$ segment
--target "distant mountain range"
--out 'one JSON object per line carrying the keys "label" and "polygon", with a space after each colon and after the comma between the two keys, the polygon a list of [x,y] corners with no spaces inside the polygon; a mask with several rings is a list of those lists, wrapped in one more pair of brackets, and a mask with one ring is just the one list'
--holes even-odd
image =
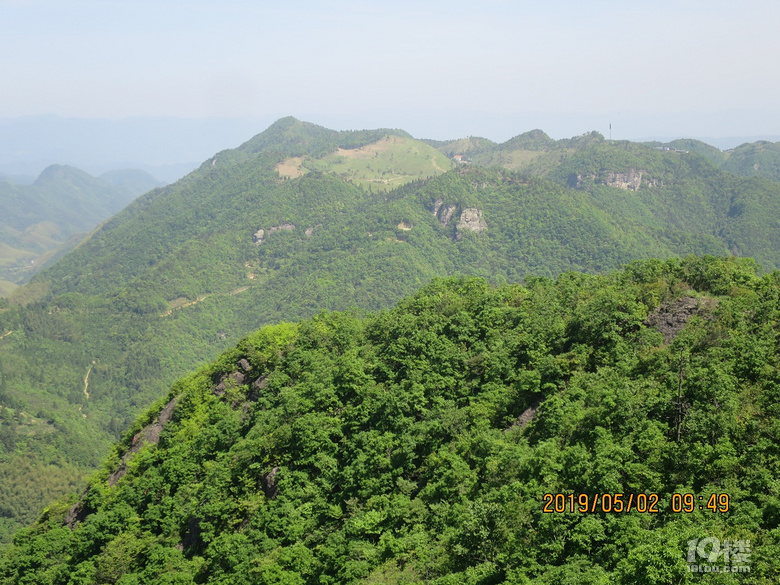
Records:
{"label": "distant mountain range", "polygon": [[761,141],[745,143],[727,150],[721,150],[703,142],[695,140],[676,140],[668,143],[648,143],[656,148],[688,151],[693,152],[705,158],[717,166],[732,173],[748,177],[764,177],[780,182],[780,142]]}
{"label": "distant mountain range", "polygon": [[[780,183],[772,180],[772,148],[766,146],[744,154],[726,153],[721,161],[703,145],[667,145],[609,141],[596,132],[558,142],[537,129],[499,144],[480,138],[423,142],[398,129],[340,132],[286,117],[237,148],[218,152],[177,183],[149,191],[110,219],[71,252],[15,292],[0,310],[0,405],[9,422],[0,443],[0,492],[6,507],[0,527],[7,535],[31,519],[50,498],[74,488],[102,459],[112,441],[176,379],[264,324],[307,318],[325,309],[368,311],[384,310],[436,277],[457,274],[483,276],[493,282],[520,282],[529,277],[555,277],[571,269],[600,274],[640,258],[714,254],[754,257],[766,269],[780,267]],[[60,177],[81,186],[85,178],[58,167],[39,180],[44,184]],[[60,212],[64,218],[77,209],[75,205]]]}
{"label": "distant mountain range", "polygon": [[[0,173],[33,179],[46,167],[54,163],[75,166],[96,175],[115,168],[136,168],[145,170],[160,180],[169,183],[174,182],[196,167],[198,163],[218,150],[238,144],[258,128],[267,127],[275,118],[270,116],[247,118],[206,118],[200,119],[140,116],[117,119],[68,118],[55,115],[41,115],[15,118],[0,118]],[[731,149],[741,144],[763,140],[779,141],[780,137],[767,134],[765,129],[777,116],[767,112],[682,113],[646,115],[627,113],[621,119],[580,113],[560,114],[531,113],[514,115],[473,112],[445,113],[440,109],[434,112],[393,112],[394,123],[420,136],[443,136],[462,135],[478,129],[481,134],[502,140],[510,137],[513,129],[538,127],[557,137],[569,136],[596,128],[606,134],[609,122],[614,122],[616,139],[671,141],[663,136],[692,136],[722,149]],[[375,125],[374,116],[364,116],[351,111],[348,116],[311,116],[327,122],[328,127],[369,128]],[[701,134],[703,128],[720,134]],[[647,128],[653,128],[656,134],[647,134]]]}
{"label": "distant mountain range", "polygon": [[138,168],[146,171],[162,182],[174,182],[196,167],[199,162],[217,150],[236,144],[247,137],[253,129],[267,125],[273,120],[225,119],[189,119],[170,117],[134,117],[114,120],[102,119],[66,118],[54,115],[42,115],[17,118],[0,118],[0,174],[37,176],[42,169],[54,163],[76,166],[95,175],[117,168]]}
{"label": "distant mountain range", "polygon": [[74,246],[91,230],[127,205],[136,197],[161,184],[148,173],[138,170],[120,170],[106,173],[97,178],[73,167],[53,165],[44,170],[32,184],[26,185],[0,180],[0,294],[9,293],[13,287],[26,281],[44,266]]}

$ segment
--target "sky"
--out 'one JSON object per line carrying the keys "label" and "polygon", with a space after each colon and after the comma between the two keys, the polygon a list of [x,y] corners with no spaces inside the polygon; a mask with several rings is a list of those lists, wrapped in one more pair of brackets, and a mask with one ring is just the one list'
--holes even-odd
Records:
{"label": "sky", "polygon": [[172,118],[245,120],[247,139],[277,118],[289,115],[337,129],[400,126],[416,136],[444,139],[476,134],[500,141],[538,126],[556,139],[595,130],[627,139],[780,135],[780,82],[776,56],[780,54],[780,3],[775,0],[652,0],[567,0],[397,1],[301,0],[297,2],[170,0],[0,0],[0,120],[50,115],[81,119]]}

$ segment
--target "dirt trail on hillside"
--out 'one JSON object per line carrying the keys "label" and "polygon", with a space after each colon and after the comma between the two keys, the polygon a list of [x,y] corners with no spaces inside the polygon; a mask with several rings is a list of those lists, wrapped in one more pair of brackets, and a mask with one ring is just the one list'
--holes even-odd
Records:
{"label": "dirt trail on hillside", "polygon": [[91,397],[90,396],[88,392],[89,378],[91,372],[92,366],[89,366],[88,370],[84,379],[84,389],[83,391],[85,395],[87,400]]}
{"label": "dirt trail on hillside", "polygon": [[244,292],[250,288],[249,286],[243,286],[228,292],[222,293],[210,293],[199,296],[193,301],[180,302],[174,301],[174,305],[167,311],[158,315],[161,317],[169,316],[176,310],[195,305],[212,296],[234,296]]}
{"label": "dirt trail on hillside", "polygon": [[435,158],[431,160],[433,167],[437,170],[443,173],[447,171],[439,166],[437,163]]}

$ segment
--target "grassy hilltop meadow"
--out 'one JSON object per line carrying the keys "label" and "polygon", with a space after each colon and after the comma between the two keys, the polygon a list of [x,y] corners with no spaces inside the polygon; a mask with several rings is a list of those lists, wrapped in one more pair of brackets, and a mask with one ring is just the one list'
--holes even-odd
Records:
{"label": "grassy hilltop meadow", "polygon": [[[556,142],[540,131],[527,132],[500,145],[479,137],[450,141],[419,141],[403,131],[389,129],[338,132],[286,117],[236,149],[219,152],[178,183],[149,191],[104,224],[73,250],[0,303],[0,536],[6,540],[56,498],[82,489],[86,475],[100,466],[114,441],[154,402],[167,394],[174,380],[211,360],[263,325],[311,318],[324,310],[347,310],[376,312],[393,306],[436,278],[457,274],[482,277],[495,284],[525,282],[528,277],[556,278],[571,271],[604,274],[639,259],[696,256],[753,257],[765,272],[780,268],[780,184],[776,180],[777,145],[758,143],[723,153],[696,141],[664,145],[609,141],[596,133]],[[685,289],[730,298],[738,286],[754,292],[758,282],[774,282],[745,260],[689,262],[658,279],[655,301],[642,296],[630,322],[643,323],[662,302],[674,302]],[[695,270],[731,273],[730,261],[741,276],[715,292],[706,277],[700,287],[690,281]],[[769,530],[774,517],[762,502],[754,502],[763,517],[754,530]],[[759,426],[767,423],[763,398],[754,397]],[[669,441],[669,412],[658,415],[664,440]],[[526,399],[516,398],[500,419],[502,425]],[[205,541],[187,559],[205,558]],[[723,334],[730,340],[737,321],[729,321]],[[597,372],[600,361],[588,361],[583,370]],[[453,565],[430,573],[441,576],[455,570]],[[734,388],[743,388],[745,381],[737,375]],[[615,571],[617,565],[601,564],[604,571]],[[62,519],[49,515],[50,528]],[[590,340],[579,342],[597,352]],[[573,327],[566,318],[558,327]]]}

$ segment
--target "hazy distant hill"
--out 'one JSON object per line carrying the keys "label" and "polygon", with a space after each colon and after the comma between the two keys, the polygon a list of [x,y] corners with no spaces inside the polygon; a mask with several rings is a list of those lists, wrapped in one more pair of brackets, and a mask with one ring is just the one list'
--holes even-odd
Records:
{"label": "hazy distant hill", "polygon": [[5,500],[7,532],[32,519],[43,499],[70,489],[80,474],[98,464],[110,444],[141,410],[164,394],[173,380],[263,324],[310,317],[325,309],[384,309],[438,276],[461,274],[484,276],[495,282],[519,282],[529,275],[553,277],[566,271],[604,272],[639,258],[705,254],[755,256],[766,270],[780,266],[780,184],[766,179],[741,177],[721,170],[696,153],[657,150],[647,145],[605,140],[597,132],[558,142],[535,130],[500,144],[473,138],[439,144],[416,140],[404,131],[388,129],[339,132],[286,117],[235,149],[219,152],[178,183],[146,193],[105,223],[79,247],[16,292],[0,316],[0,412],[8,412],[0,446],[0,492]]}
{"label": "hazy distant hill", "polygon": [[745,176],[757,176],[770,178],[776,181],[780,181],[780,142],[771,142],[764,141],[760,142],[750,143],[741,145],[726,152],[728,156],[721,168]]}
{"label": "hazy distant hill", "polygon": [[140,170],[115,171],[96,178],[78,169],[66,166],[52,165],[43,171],[30,186],[0,181],[0,294],[27,280],[64,248],[72,248],[80,239],[101,222],[120,210],[137,196],[161,184],[150,175]]}
{"label": "hazy distant hill", "polygon": [[0,182],[21,185],[28,185],[32,184],[35,180],[35,176],[24,175],[20,174],[12,174],[0,173]]}
{"label": "hazy distant hill", "polygon": [[145,171],[137,169],[121,169],[107,172],[100,175],[99,179],[118,189],[123,193],[131,196],[144,193],[163,184]]}
{"label": "hazy distant hill", "polygon": [[[426,141],[450,157],[459,154],[476,163],[488,166],[496,165],[532,174],[543,175],[553,168],[569,154],[580,149],[582,145],[595,137],[602,138],[596,133],[568,139],[555,141],[540,130],[534,130],[522,134],[499,145],[485,139],[472,137],[453,141]],[[761,141],[746,143],[728,150],[723,150],[699,140],[691,139],[680,139],[669,142],[655,142],[639,143],[659,150],[695,154],[704,158],[714,165],[731,173],[747,177],[760,177],[780,181],[780,142]]]}
{"label": "hazy distant hill", "polygon": [[137,168],[145,170],[163,181],[172,182],[193,169],[197,163],[215,151],[238,143],[252,133],[252,129],[267,125],[272,120],[226,119],[215,118],[193,119],[169,117],[132,117],[112,120],[103,119],[65,118],[53,115],[14,118],[0,118],[0,172],[21,175],[38,175],[41,169],[56,161],[87,170],[96,175],[111,169],[124,168]]}
{"label": "hazy distant hill", "polygon": [[648,143],[660,148],[668,148],[692,152],[702,156],[720,168],[735,174],[748,177],[763,177],[776,181],[780,181],[780,142],[760,141],[742,144],[734,148],[723,151],[698,140],[677,140],[667,143]]}

